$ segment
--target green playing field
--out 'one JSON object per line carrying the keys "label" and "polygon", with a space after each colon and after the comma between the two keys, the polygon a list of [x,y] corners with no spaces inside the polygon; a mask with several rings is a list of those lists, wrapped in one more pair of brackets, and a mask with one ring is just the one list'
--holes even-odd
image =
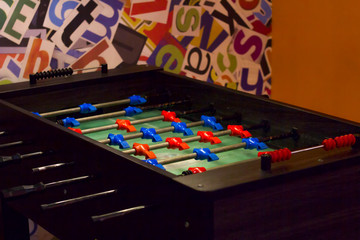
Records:
{"label": "green playing field", "polygon": [[[190,167],[204,167],[207,169],[231,163],[245,160],[257,157],[257,150],[250,150],[241,148],[239,149],[223,152],[217,154],[220,159],[216,161],[208,162],[205,160],[199,160],[191,159],[170,164],[164,165],[167,171],[177,175],[188,169]],[[164,148],[152,150],[156,155],[158,160],[166,159],[185,154],[192,153],[194,148],[209,148],[211,149],[229,145],[242,142],[242,138],[225,135],[219,137],[222,142],[219,144],[211,145],[210,143],[190,142],[188,144],[190,148],[182,151]],[[118,118],[110,118],[81,123],[81,124],[78,128],[83,130],[85,129],[115,124],[116,119],[127,119],[131,121],[146,118],[157,116],[161,115],[161,111],[155,110],[147,111],[132,117],[128,117],[122,116]],[[123,136],[134,133],[128,133],[124,130],[110,129],[112,130],[108,130],[85,134],[85,135],[95,140],[100,140],[107,139],[108,133],[119,134],[123,134]],[[163,143],[167,137],[180,137],[184,139],[196,135],[198,131],[214,131],[208,127],[199,126],[190,128],[195,134],[191,136],[185,136],[181,133],[177,133],[169,132],[160,134]],[[138,133],[142,127],[147,128],[153,128],[157,129],[171,126],[171,122],[164,122],[160,120],[136,125],[134,125]],[[131,147],[135,143],[141,143],[150,145],[157,144],[148,139],[135,138],[127,141]],[[134,156],[144,161],[145,156]],[[121,151],[118,146],[112,146],[112,147]],[[190,122],[184,119],[180,119],[184,122]],[[226,125],[222,127],[226,129]]]}

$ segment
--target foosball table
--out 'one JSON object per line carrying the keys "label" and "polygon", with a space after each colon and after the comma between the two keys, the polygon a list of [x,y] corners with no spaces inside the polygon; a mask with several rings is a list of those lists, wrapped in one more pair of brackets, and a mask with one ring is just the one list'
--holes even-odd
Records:
{"label": "foosball table", "polygon": [[59,239],[319,239],[355,239],[360,237],[360,173],[359,124],[309,111],[267,99],[165,72],[158,68],[147,66],[128,66],[107,71],[77,74],[36,81],[0,86],[0,188],[1,192],[0,239],[29,239],[28,218],[33,220]]}

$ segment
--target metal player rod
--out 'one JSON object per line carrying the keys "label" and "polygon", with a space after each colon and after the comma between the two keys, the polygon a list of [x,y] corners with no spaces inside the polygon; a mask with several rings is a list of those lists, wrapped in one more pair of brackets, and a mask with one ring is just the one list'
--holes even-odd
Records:
{"label": "metal player rod", "polygon": [[[204,170],[206,171],[210,171],[219,169],[224,167],[228,167],[234,165],[234,166],[239,164],[239,163],[243,164],[249,162],[261,161],[261,157],[255,157],[257,158],[252,158],[244,160],[243,160],[240,162],[235,162],[224,165],[218,166],[213,167],[209,169]],[[318,145],[320,146],[308,147],[310,148],[301,149],[294,151],[291,152],[291,156],[293,154],[302,153],[300,152],[305,152],[317,149],[322,148],[325,146],[323,145]],[[190,175],[188,174],[183,174],[182,176],[186,175]],[[264,168],[263,170],[265,170]],[[186,172],[188,172],[187,170]]]}
{"label": "metal player rod", "polygon": [[[139,133],[131,134],[123,136],[124,138],[124,140],[134,139],[135,138],[139,138],[143,137],[143,133],[141,132]],[[172,125],[171,127],[167,127],[158,129],[156,129],[156,133],[159,134],[167,132],[175,131],[173,130],[175,129]],[[203,125],[204,123],[204,121],[196,121],[198,122],[194,122],[188,123],[186,124],[188,128]],[[104,140],[99,140],[100,143],[108,144],[110,143],[110,139],[102,139]]]}
{"label": "metal player rod", "polygon": [[[82,109],[79,107],[76,107],[72,108],[49,112],[39,114],[43,117],[49,117],[61,115],[65,114],[69,114],[78,112]],[[118,105],[126,104],[130,103],[130,100],[128,99],[122,99],[124,100],[119,100],[105,103],[93,104],[94,107],[99,108],[108,107]]]}
{"label": "metal player rod", "polygon": [[[119,126],[116,124],[112,124],[110,125],[109,125],[98,127],[87,129],[82,130],[82,133],[85,134],[92,133],[100,131],[112,129],[115,129]],[[162,120],[163,118],[163,116],[157,116],[155,117],[154,117],[143,119],[138,120],[130,121],[130,124],[133,125],[141,123],[154,121],[158,120]]]}
{"label": "metal player rod", "polygon": [[332,150],[336,148],[350,147],[354,145],[357,141],[356,137],[352,134],[347,134],[349,135],[345,135],[333,138],[330,138],[323,140],[322,144],[315,146],[297,150],[291,151],[287,148],[277,150],[268,152],[259,152],[258,154],[259,158],[252,160],[261,160],[261,169],[265,171],[270,170],[272,163],[280,162],[289,160],[293,154],[296,154],[310,151],[323,148],[326,151]]}
{"label": "metal player rod", "polygon": [[4,135],[6,132],[7,131],[0,131],[0,135]]}
{"label": "metal player rod", "polygon": [[23,185],[2,190],[2,194],[4,198],[8,198],[20,196],[28,194],[33,192],[37,192],[42,191],[46,189],[63,185],[87,179],[91,177],[92,176],[83,176],[79,177],[52,182],[44,184],[43,182],[38,183],[33,185]]}
{"label": "metal player rod", "polygon": [[3,164],[5,164],[12,161],[19,161],[23,159],[35,156],[42,155],[45,153],[41,151],[36,151],[38,152],[35,152],[24,154],[17,153],[11,156],[0,156],[0,167]]}
{"label": "metal player rod", "polygon": [[47,204],[41,204],[41,208],[44,210],[65,206],[80,202],[87,200],[93,199],[99,197],[108,195],[116,193],[118,191],[115,189],[111,190],[110,190],[93,194],[91,194],[79,197],[55,202]]}
{"label": "metal player rod", "polygon": [[24,141],[14,141],[16,142],[4,143],[5,144],[0,144],[0,148],[3,148],[13,146],[24,144]]}
{"label": "metal player rod", "polygon": [[[234,144],[222,147],[211,149],[210,148],[210,153],[214,153],[214,154],[227,151],[234,150],[240,148],[246,148],[248,144],[250,144],[248,147],[251,149],[255,147],[258,143],[262,143],[274,140],[282,139],[291,137],[295,139],[298,139],[298,134],[297,129],[292,129],[290,132],[282,134],[276,136],[264,137],[264,138],[260,140],[256,138],[251,138],[245,139],[244,138],[242,143]],[[175,157],[158,161],[158,163],[163,165],[177,162],[194,158],[195,158],[199,155],[196,153],[192,153],[190,154],[182,155]],[[221,134],[232,134],[231,130],[223,130],[225,131],[220,131],[220,135]],[[252,148],[251,144],[255,144]],[[215,134],[219,133],[219,132],[215,133],[214,134],[215,137]],[[265,144],[263,147],[267,147]]]}
{"label": "metal player rod", "polygon": [[61,162],[63,163],[59,163],[43,166],[32,168],[32,171],[35,172],[39,172],[48,170],[57,168],[70,165],[72,165],[76,162],[67,162],[69,163]]}
{"label": "metal player rod", "polygon": [[[149,145],[149,150],[159,149],[162,148],[168,147],[170,143],[169,142],[166,142],[162,143],[152,145]],[[192,136],[194,137],[183,138],[182,141],[183,142],[187,143],[201,140],[201,136]],[[222,136],[226,135],[231,134],[231,130],[222,130],[224,131],[213,132],[213,136]],[[128,149],[121,152],[128,154],[134,154],[136,153],[136,149]]]}
{"label": "metal player rod", "polygon": [[35,152],[21,155],[21,154],[18,153],[14,155],[10,156],[0,156],[0,164],[3,163],[10,161],[20,160],[26,158],[30,157],[44,154],[43,152],[39,151],[40,152]]}
{"label": "metal player rod", "polygon": [[[249,137],[252,135],[245,129],[240,125],[229,125],[227,130],[218,131],[214,132],[210,132],[212,138],[225,135],[238,136],[240,136],[244,138]],[[149,150],[157,149],[171,146],[169,142],[165,142],[163,143],[155,144],[149,146]],[[185,143],[190,142],[197,141],[201,140],[203,136],[199,135],[197,136],[181,139],[181,141]],[[290,133],[284,134],[280,136],[277,136],[277,138],[282,138],[290,136],[298,135],[297,131],[294,128]],[[252,129],[263,128],[264,124],[258,124],[256,125],[250,126],[246,129]],[[129,154],[134,154],[136,153],[136,149],[129,149],[122,152]],[[269,141],[265,139],[264,139],[263,141]],[[216,144],[215,142],[211,144]],[[272,137],[272,139],[274,138],[276,137]],[[208,140],[211,141],[213,140]],[[208,141],[203,141],[206,142]]]}
{"label": "metal player rod", "polygon": [[[109,107],[113,106],[120,105],[128,104],[132,102],[136,102],[135,105],[138,104],[143,103],[146,101],[145,99],[140,97],[141,96],[133,96],[126,99],[119,100],[102,103],[94,104],[93,104],[90,106],[96,109],[97,108],[102,108]],[[69,114],[79,112],[82,110],[79,106],[77,107],[76,107],[60,110],[42,113],[39,114],[40,116],[45,117],[49,117],[61,115],[65,114]],[[134,97],[136,98],[132,100],[132,97]]]}
{"label": "metal player rod", "polygon": [[76,71],[82,71],[89,70],[98,69],[102,67],[103,66],[99,66],[97,67],[92,67],[80,69],[71,69],[75,72]]}
{"label": "metal player rod", "polygon": [[[73,126],[78,126],[81,124],[79,123],[85,122],[102,119],[109,118],[117,116],[123,116],[128,114],[129,113],[125,110],[121,110],[123,111],[119,111],[108,113],[91,116],[79,118],[69,118],[69,117],[59,120],[57,120],[57,123],[66,127]],[[70,124],[66,122],[70,121]],[[131,109],[135,109],[137,108],[133,108]]]}
{"label": "metal player rod", "polygon": [[[91,116],[73,119],[79,123],[85,122],[102,119],[115,117],[126,116],[132,116],[136,114],[136,113],[129,114],[129,112],[125,111],[129,109],[128,108],[125,109],[125,110],[102,114]],[[133,110],[137,109],[141,112],[144,110],[158,108],[165,107],[177,104],[179,104],[189,101],[187,100],[180,100],[182,101],[177,101],[166,103],[154,105],[143,107],[137,107],[139,108],[132,107],[131,110]],[[64,121],[66,121],[66,117],[65,119],[59,120],[57,122],[58,124],[63,125],[65,126]]]}
{"label": "metal player rod", "polygon": [[[100,131],[114,129],[118,128],[118,124],[113,124],[109,125],[98,127],[86,129],[82,130],[82,133],[85,134],[92,133]],[[161,116],[150,117],[148,118],[136,120],[130,121],[130,125],[134,125],[142,123],[150,122],[159,120],[163,120],[164,118],[165,117],[161,115]]]}
{"label": "metal player rod", "polygon": [[322,148],[327,151],[331,150],[336,148],[347,147],[353,146],[356,142],[357,141],[355,136],[352,134],[347,134],[349,135],[345,135],[333,138],[329,138],[324,140],[321,145],[319,145],[302,149],[291,151],[291,154],[295,154],[309,151]]}
{"label": "metal player rod", "polygon": [[[324,145],[317,145],[319,146],[315,146],[307,148],[297,150],[293,151],[288,150],[287,153],[287,158],[282,159],[279,161],[284,161],[290,159],[290,155],[291,156],[294,154],[296,154],[310,151],[318,149],[324,148]],[[269,159],[268,165],[267,163],[265,167],[263,162],[261,168],[263,170],[269,170],[271,167],[271,162],[273,161],[277,161],[274,159]],[[259,157],[253,158],[241,161],[241,163],[251,162],[256,161],[260,161],[263,157],[261,156]],[[219,166],[215,167],[210,169],[210,170],[214,170],[222,167],[223,166]],[[236,162],[234,163],[230,163],[236,165],[237,164]],[[280,150],[276,150],[272,152],[279,151]]]}
{"label": "metal player rod", "polygon": [[295,154],[309,151],[317,149],[324,148],[324,145],[317,145],[319,146],[315,146],[307,148],[297,150],[291,151],[291,154]]}
{"label": "metal player rod", "polygon": [[[164,142],[164,143],[155,144],[153,145],[149,145],[149,150],[160,149],[160,148],[164,148],[169,146],[169,143],[168,142]],[[136,149],[130,149],[122,151],[123,153],[130,154],[134,154],[136,153]],[[188,139],[189,138],[184,138],[186,139],[182,139],[182,142],[186,142],[184,141]],[[196,137],[191,137],[191,139],[195,139],[196,138],[197,140],[197,135]],[[196,140],[192,140],[195,141],[196,141]],[[186,141],[189,142],[191,141]]]}
{"label": "metal player rod", "polygon": [[[189,154],[181,155],[179,156],[162,160],[158,160],[158,163],[164,165],[186,160],[190,159],[195,158],[197,157],[197,153],[193,153]],[[247,144],[245,143],[237,143],[239,144],[235,144],[222,147],[216,148],[210,150],[211,153],[216,153],[223,152],[246,147]]]}
{"label": "metal player rod", "polygon": [[[234,165],[243,164],[249,162],[256,162],[261,161],[261,170],[266,171],[271,170],[271,163],[280,162],[285,161],[290,159],[293,154],[296,154],[310,151],[323,148],[326,152],[327,151],[337,148],[353,146],[357,140],[353,134],[349,134],[343,136],[337,137],[334,139],[324,139],[323,144],[315,146],[297,150],[291,151],[287,148],[266,152],[259,152],[258,157],[245,160],[238,162],[231,163],[224,166],[218,166],[207,169],[201,167],[202,169],[197,170],[196,167],[194,168],[195,172],[191,171],[191,170],[183,172],[182,176],[208,171],[216,170],[220,168],[227,167]],[[268,137],[269,141],[273,140],[275,138]],[[296,135],[292,137],[298,137]],[[276,139],[280,139],[277,136]]]}
{"label": "metal player rod", "polygon": [[103,221],[116,217],[122,216],[129,213],[146,208],[145,204],[140,206],[138,206],[117,211],[105,214],[94,216],[91,217],[94,222],[99,222]]}
{"label": "metal player rod", "polygon": [[77,118],[76,120],[81,123],[81,122],[85,122],[94,120],[98,120],[101,119],[114,117],[119,116],[124,116],[126,113],[126,111],[122,110],[124,111],[119,111],[110,113],[102,114],[86,117],[81,118]]}

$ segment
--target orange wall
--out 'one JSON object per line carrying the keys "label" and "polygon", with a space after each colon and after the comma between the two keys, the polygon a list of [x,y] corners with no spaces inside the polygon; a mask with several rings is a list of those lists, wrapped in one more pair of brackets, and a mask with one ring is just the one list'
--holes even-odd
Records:
{"label": "orange wall", "polygon": [[336,116],[350,120],[360,122],[360,110],[357,106],[360,102],[360,37],[359,14],[360,0],[339,1],[317,0],[275,0],[273,4],[273,34],[272,69],[273,73],[272,82],[272,99]]}

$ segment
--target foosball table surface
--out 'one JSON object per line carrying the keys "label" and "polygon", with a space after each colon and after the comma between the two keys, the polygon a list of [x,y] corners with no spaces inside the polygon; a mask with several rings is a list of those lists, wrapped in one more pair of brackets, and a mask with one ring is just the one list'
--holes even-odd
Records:
{"label": "foosball table surface", "polygon": [[[10,236],[26,236],[24,219],[30,218],[60,239],[180,239],[186,238],[195,239],[298,239],[345,235],[349,238],[359,237],[360,182],[358,174],[360,170],[358,140],[359,124],[273,101],[261,96],[255,96],[165,72],[157,68],[146,66],[131,66],[112,70],[105,73],[95,72],[39,81],[35,84],[23,83],[0,86],[0,133],[0,155],[5,156],[23,155],[40,152],[39,156],[32,156],[0,166],[0,187],[2,191],[18,186],[54,182],[84,176],[90,176],[86,180],[58,186],[16,197],[2,197],[2,214],[0,231],[4,239],[17,239]],[[145,162],[145,157],[124,153],[127,149],[102,143],[110,133],[126,136],[135,133],[114,129],[85,134],[80,134],[58,124],[58,120],[67,117],[81,118],[79,113],[46,117],[37,116],[34,112],[41,113],[76,107],[83,103],[102,103],[127,98],[133,95],[140,95],[148,101],[139,107],[155,106],[133,116],[112,117],[82,123],[75,127],[83,130],[113,124],[119,118],[132,121],[161,115],[162,110],[173,111],[187,124],[200,120],[203,115],[215,117],[225,130],[230,125],[241,125],[250,132],[253,138],[266,139],[268,148],[260,151],[274,151],[285,148],[292,152],[291,158],[279,157],[282,161],[271,163],[265,170],[257,149],[246,149],[242,147],[217,153],[218,160],[212,161],[189,159],[164,165],[165,170]],[[184,150],[163,148],[152,150],[159,161],[193,153],[193,149],[202,148],[215,149],[244,142],[240,136],[218,136],[222,143],[216,144],[196,141],[188,142],[189,148]],[[115,189],[116,193],[46,210],[41,205],[101,192]],[[171,122],[157,120],[135,125],[137,134],[141,128],[165,128],[171,126]],[[327,151],[323,148],[325,138],[336,140],[338,136],[346,142],[340,147]],[[72,163],[65,166],[34,173],[33,168],[58,163]],[[126,105],[99,109],[90,115],[103,114],[124,109]],[[157,143],[147,139],[135,138],[127,141],[131,149],[134,143],[153,145]],[[188,138],[180,133],[167,132],[159,134],[163,140],[173,137]],[[192,167],[204,167],[207,171],[189,175],[182,174]],[[191,127],[195,137],[198,131],[216,131],[204,126]],[[286,135],[295,129],[299,136],[277,137]],[[112,218],[94,218],[113,212]],[[356,141],[353,145],[348,142],[350,133]],[[115,211],[131,210],[117,215]],[[20,141],[13,146],[5,145]]]}

